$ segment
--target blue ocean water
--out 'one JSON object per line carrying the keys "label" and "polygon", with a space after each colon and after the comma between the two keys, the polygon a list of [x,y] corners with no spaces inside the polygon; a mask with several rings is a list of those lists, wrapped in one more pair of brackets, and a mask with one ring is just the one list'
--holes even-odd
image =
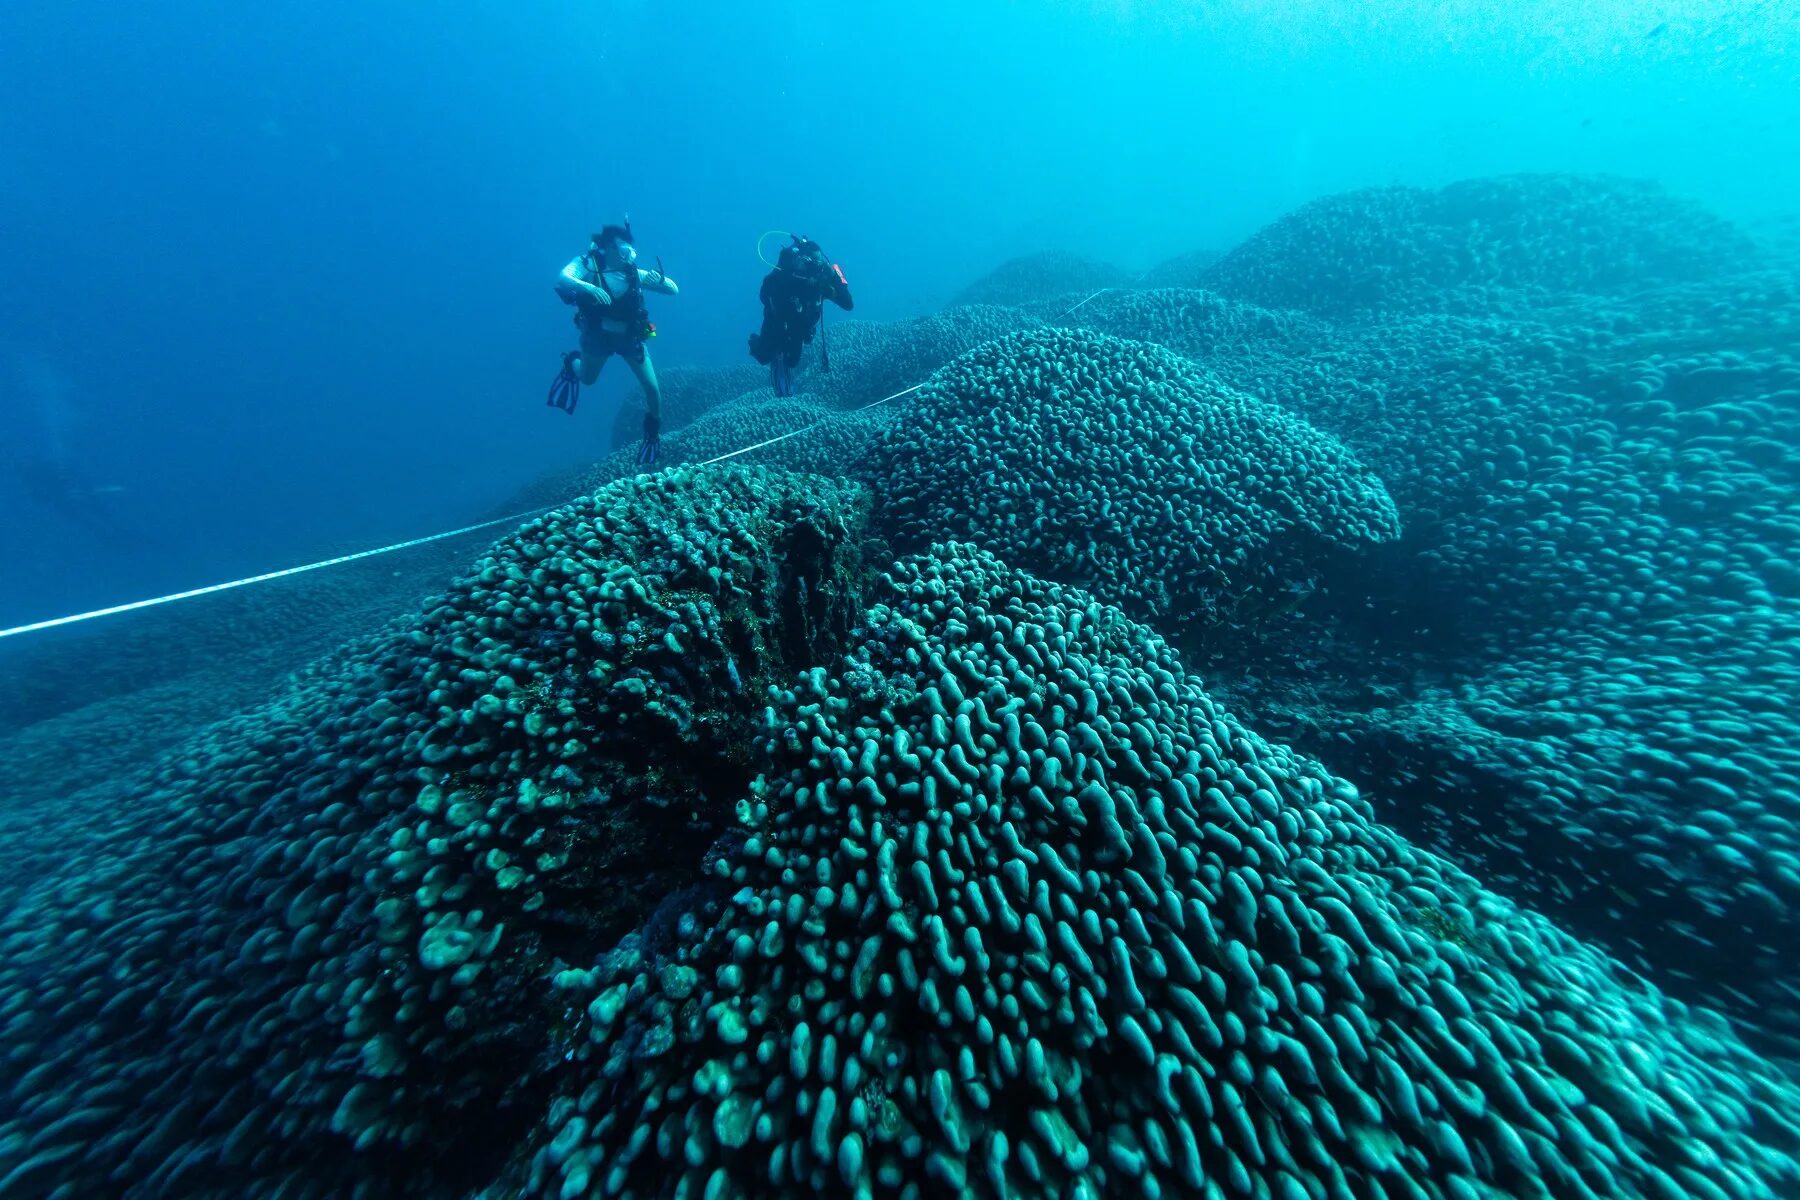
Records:
{"label": "blue ocean water", "polygon": [[[1791,715],[1800,657],[1800,13],[1784,3],[1248,3],[299,5],[8,3],[0,23],[0,587],[0,1195],[761,1195],[1786,1196],[1800,1194],[1800,738]],[[553,285],[593,232],[628,215],[645,280],[662,389],[660,460],[643,462],[639,384],[613,360],[569,416],[543,403],[563,353],[584,342]],[[748,355],[775,230],[816,238],[855,298],[803,347],[790,396]],[[479,531],[239,589],[22,633],[15,628],[479,524]]]}
{"label": "blue ocean water", "polygon": [[469,5],[427,20],[409,5],[243,7],[184,1],[143,11],[19,0],[2,16],[4,224],[15,233],[4,267],[6,458],[52,460],[105,493],[91,506],[122,530],[114,543],[46,505],[9,469],[0,616],[14,623],[261,569],[467,517],[548,465],[606,448],[588,429],[530,410],[568,333],[544,283],[606,218],[627,211],[686,292],[660,312],[660,362],[737,362],[756,317],[754,237],[790,226],[823,242],[858,286],[859,315],[886,320],[932,309],[1002,259],[1056,245],[1140,269],[1192,248],[1223,248],[1294,205],[1322,194],[1383,183],[1430,184],[1512,170],[1584,170],[1648,177],[1746,218],[1781,213],[1797,182],[1781,140],[1792,126],[1792,24],[1782,5],[1405,5],[1345,13],[1307,4],[975,6],[699,5],[674,15],[649,5]]}

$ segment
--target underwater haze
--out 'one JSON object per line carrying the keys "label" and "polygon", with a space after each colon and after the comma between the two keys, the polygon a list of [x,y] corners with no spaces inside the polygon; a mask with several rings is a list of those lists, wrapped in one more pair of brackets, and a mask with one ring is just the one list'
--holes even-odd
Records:
{"label": "underwater haze", "polygon": [[[0,622],[14,624],[276,567],[469,520],[540,470],[609,448],[590,411],[571,422],[537,402],[572,334],[547,282],[600,225],[630,211],[648,255],[661,255],[685,293],[657,310],[659,363],[737,363],[756,318],[757,234],[790,228],[818,239],[847,268],[863,316],[886,320],[928,310],[1006,257],[1056,245],[1140,271],[1175,253],[1225,246],[1297,203],[1335,190],[1527,170],[1601,171],[1653,178],[1743,219],[1785,215],[1796,192],[1794,14],[1780,3],[864,5],[463,4],[426,15],[414,5],[232,5],[185,0],[143,8],[17,0],[0,13],[0,218],[13,235],[0,272],[0,427],[6,499]],[[66,470],[73,501],[29,474],[46,461]],[[611,402],[630,389],[616,363],[601,391]]]}
{"label": "underwater haze", "polygon": [[9,2],[0,24],[0,766],[0,1197],[1090,1197],[1777,1200],[1800,1195],[1800,126],[1800,10],[1788,3],[1327,3],[266,5]]}

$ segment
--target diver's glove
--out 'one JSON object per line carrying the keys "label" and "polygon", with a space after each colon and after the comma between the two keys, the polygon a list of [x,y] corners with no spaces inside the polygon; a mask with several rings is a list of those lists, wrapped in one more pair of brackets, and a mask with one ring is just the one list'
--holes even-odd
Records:
{"label": "diver's glove", "polygon": [[659,452],[660,416],[647,413],[644,422],[644,437],[640,447],[637,461],[640,466],[654,465],[657,461]]}

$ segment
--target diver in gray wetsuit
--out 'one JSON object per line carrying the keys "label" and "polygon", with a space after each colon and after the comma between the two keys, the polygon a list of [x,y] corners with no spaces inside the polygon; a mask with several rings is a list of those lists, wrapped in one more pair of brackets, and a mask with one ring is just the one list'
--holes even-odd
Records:
{"label": "diver in gray wetsuit", "polygon": [[679,295],[678,286],[659,269],[639,268],[629,218],[623,225],[608,225],[593,236],[588,250],[570,261],[557,278],[556,289],[565,302],[577,307],[575,322],[580,331],[580,349],[565,354],[563,369],[551,386],[547,404],[574,413],[580,386],[594,384],[607,359],[616,354],[630,367],[645,392],[646,412],[639,462],[647,465],[656,462],[660,431],[660,390],[646,343],[657,331],[649,319],[643,292]]}

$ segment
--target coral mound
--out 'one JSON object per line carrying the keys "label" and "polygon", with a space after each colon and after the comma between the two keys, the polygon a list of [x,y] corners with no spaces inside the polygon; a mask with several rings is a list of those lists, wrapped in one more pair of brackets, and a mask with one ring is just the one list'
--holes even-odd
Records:
{"label": "coral mound", "polygon": [[1518,175],[1464,181],[1436,191],[1389,186],[1335,195],[1311,202],[1259,232],[1199,276],[1199,285],[1269,307],[1293,307],[1332,315],[1377,310],[1490,311],[1519,302],[1496,294],[1495,289],[1534,289],[1557,293],[1606,293],[1717,276],[1748,268],[1755,256],[1754,242],[1729,223],[1646,182],[1600,176]]}
{"label": "coral mound", "polygon": [[[1294,359],[1334,343],[1334,331],[1327,323],[1297,311],[1267,309],[1198,289],[1170,287],[1105,293],[1082,307],[1072,319],[1078,326],[1133,340],[1146,341],[1210,367],[1216,360],[1250,358]],[[1236,385],[1247,391],[1256,376]]]}
{"label": "coral mound", "polygon": [[842,408],[865,404],[921,382],[934,371],[969,350],[1016,331],[1040,327],[1043,322],[1025,311],[996,305],[970,305],[930,316],[884,324],[862,321],[841,322],[829,331],[831,371],[810,370],[803,381],[808,389]]}
{"label": "coral mound", "polygon": [[768,716],[769,770],[743,809],[750,836],[714,868],[730,899],[687,917],[682,945],[625,943],[594,968],[561,977],[587,1020],[529,1188],[536,1195],[1105,1196],[1764,1196],[1797,1184],[1795,1097],[1734,1042],[1613,976],[1604,961],[1376,826],[1353,788],[1237,726],[1156,637],[1085,595],[1024,577],[967,545],[897,564],[849,661],[782,689]]}
{"label": "coral mound", "polygon": [[560,1014],[539,982],[561,957],[584,962],[640,924],[664,895],[699,880],[701,859],[751,779],[747,756],[763,680],[786,678],[831,650],[860,611],[852,568],[863,503],[857,486],[814,477],[718,469],[626,480],[529,524],[494,550],[411,627],[284,701],[219,728],[163,768],[151,789],[119,801],[129,818],[83,847],[60,846],[59,868],[6,913],[0,928],[0,1035],[16,1068],[0,1101],[0,1193],[41,1194],[54,1179],[81,1195],[442,1194],[491,1174],[535,1113],[528,1081],[553,1061]]}
{"label": "coral mound", "polygon": [[[980,303],[933,315],[892,322],[845,320],[828,311],[825,328],[802,356],[799,379],[810,399],[829,408],[844,409],[862,405],[914,384],[956,356],[988,340],[1016,330],[1040,325],[1038,318],[1015,308]],[[715,369],[671,368],[663,378],[663,436],[694,423],[712,409],[733,400],[744,404],[775,399],[764,367],[749,364]],[[635,395],[613,416],[612,447],[635,449],[642,435],[643,408]],[[561,496],[569,495],[567,479],[558,481]],[[741,448],[745,442],[718,450]]]}
{"label": "coral mound", "polygon": [[988,304],[1021,307],[1073,294],[1082,295],[1101,288],[1122,286],[1129,281],[1124,269],[1067,251],[1045,251],[1008,260],[959,292],[952,301],[952,305]]}
{"label": "coral mound", "polygon": [[[695,421],[716,405],[741,395],[762,389],[767,381],[766,368],[746,362],[724,368],[703,368],[676,366],[658,369],[661,398],[662,429],[665,433],[679,429]],[[615,447],[636,447],[642,436],[644,409],[634,380],[628,388],[629,399],[614,412],[610,446]],[[606,370],[627,374],[624,363],[614,361]]]}
{"label": "coral mound", "polygon": [[872,457],[883,520],[903,545],[918,546],[946,533],[974,541],[1025,570],[1095,589],[1136,615],[1157,618],[1177,630],[1218,621],[1250,591],[1278,590],[1304,572],[1307,559],[1326,548],[1351,549],[1392,539],[1399,531],[1394,509],[1379,480],[1338,443],[1286,412],[1228,389],[1197,365],[1157,347],[1081,331],[1041,331],[1000,338],[953,362],[916,397],[908,420],[890,426]]}
{"label": "coral mound", "polygon": [[[808,394],[779,399],[766,392],[754,392],[716,406],[699,419],[663,441],[661,461],[666,465],[703,462],[755,446],[755,463],[794,471],[842,474],[846,464],[856,461],[884,428],[898,417],[899,406],[880,406],[861,412],[844,412]],[[600,464],[598,475],[602,480],[621,477],[641,471],[634,446],[615,453]]]}

